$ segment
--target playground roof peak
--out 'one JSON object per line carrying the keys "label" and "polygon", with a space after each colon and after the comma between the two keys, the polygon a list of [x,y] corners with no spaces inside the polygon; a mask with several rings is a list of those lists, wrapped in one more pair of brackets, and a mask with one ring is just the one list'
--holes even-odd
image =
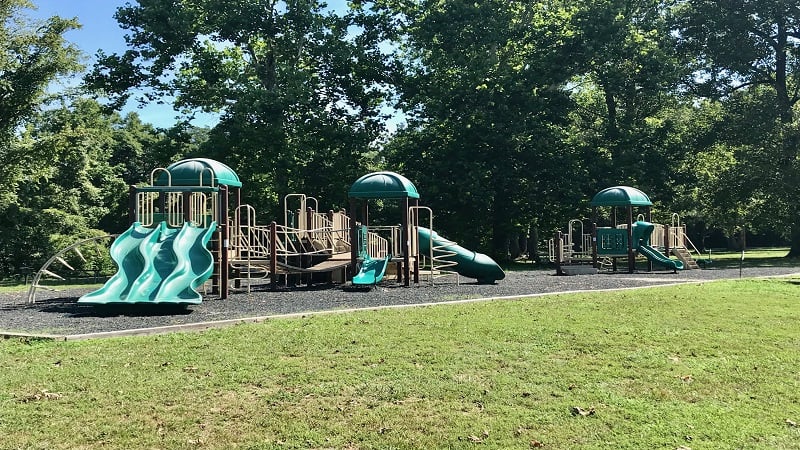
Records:
{"label": "playground roof peak", "polygon": [[389,199],[408,198],[419,199],[419,194],[413,183],[403,176],[393,172],[387,171],[369,173],[361,177],[353,183],[348,193],[349,198],[374,199]]}
{"label": "playground roof peak", "polygon": [[590,202],[590,206],[596,207],[601,206],[652,206],[652,202],[646,194],[635,188],[627,186],[615,186],[604,189],[596,194]]}
{"label": "playground roof peak", "polygon": [[[179,161],[172,164],[165,169],[171,174],[171,186],[208,186],[212,185],[211,175],[213,174],[213,184],[237,187],[243,186],[237,174],[228,166],[215,160],[206,158],[193,158]],[[165,187],[168,183],[166,174],[162,172],[154,184]]]}

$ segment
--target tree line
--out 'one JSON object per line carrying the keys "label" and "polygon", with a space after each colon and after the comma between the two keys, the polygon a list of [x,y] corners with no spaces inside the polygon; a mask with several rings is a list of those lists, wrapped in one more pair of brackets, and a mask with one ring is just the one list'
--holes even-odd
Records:
{"label": "tree line", "polygon": [[[92,67],[80,66],[81,54],[63,35],[80,25],[76,19],[53,17],[37,23],[25,13],[35,5],[27,0],[9,0],[0,6],[0,187],[0,274],[9,275],[42,261],[70,239],[126,229],[126,185],[147,181],[150,171],[183,157],[210,157],[230,165],[244,182],[244,199],[269,219],[279,217],[280,199],[289,192],[306,192],[335,208],[346,206],[346,190],[357,177],[374,170],[393,170],[411,179],[435,214],[435,226],[450,238],[503,259],[518,255],[518,239],[535,232],[544,237],[573,218],[588,217],[588,199],[602,188],[623,184],[638,187],[652,198],[663,221],[676,211],[699,237],[716,229],[733,238],[742,229],[767,232],[791,244],[790,256],[800,255],[800,218],[796,207],[800,186],[800,129],[796,106],[800,95],[800,5],[778,0],[614,0],[462,1],[404,0],[350,1],[346,10],[334,10],[316,0],[139,0],[119,8],[114,16],[126,34],[127,50],[117,54],[98,53]],[[135,113],[119,115],[120,106],[134,102],[170,102],[185,119],[166,129],[143,123]],[[192,127],[190,118],[199,111],[219,114],[219,123],[209,128]],[[82,76],[81,85],[53,93],[53,80]]]}

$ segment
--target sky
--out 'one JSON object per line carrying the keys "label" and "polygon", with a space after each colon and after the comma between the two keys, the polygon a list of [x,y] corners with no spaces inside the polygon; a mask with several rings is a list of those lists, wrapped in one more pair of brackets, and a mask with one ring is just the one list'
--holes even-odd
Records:
{"label": "sky", "polygon": [[[122,53],[127,49],[124,38],[125,31],[119,27],[113,16],[117,8],[129,3],[136,4],[136,0],[32,0],[38,9],[29,13],[31,17],[42,19],[56,15],[66,18],[77,18],[82,28],[65,33],[65,38],[84,52],[86,56],[85,64],[88,68],[93,64],[97,51],[102,49],[105,54]],[[175,123],[177,114],[169,104],[159,105],[151,105],[140,109],[135,101],[128,104],[121,113],[137,112],[143,121],[162,127],[168,127]],[[192,124],[199,126],[213,126],[217,120],[217,115],[199,113]],[[330,8],[345,8],[346,0],[328,0]],[[61,84],[77,83],[77,80],[65,80]]]}
{"label": "sky", "polygon": [[[127,49],[124,38],[125,31],[119,27],[113,16],[117,8],[123,5],[130,0],[32,0],[39,10],[29,12],[32,17],[42,19],[56,15],[66,18],[76,18],[81,25],[81,29],[71,30],[65,34],[65,39],[75,45],[85,54],[83,63],[89,68],[94,62],[97,51],[102,49],[105,54],[122,53]],[[122,109],[122,115],[132,112],[138,113],[142,120],[159,127],[169,127],[175,123],[177,114],[169,104],[155,105],[139,108],[136,101],[132,101]],[[197,118],[193,123],[198,126],[213,126],[216,122],[216,115],[206,114]],[[78,82],[74,80],[62,80],[61,85],[70,85]]]}

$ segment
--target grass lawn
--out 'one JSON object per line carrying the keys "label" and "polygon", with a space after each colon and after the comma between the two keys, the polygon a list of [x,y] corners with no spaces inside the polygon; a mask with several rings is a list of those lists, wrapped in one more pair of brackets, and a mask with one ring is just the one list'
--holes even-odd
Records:
{"label": "grass lawn", "polygon": [[[66,283],[60,282],[53,280],[48,280],[44,282],[40,284],[42,285],[59,289],[71,288],[69,289],[97,288],[101,287],[102,283],[80,283],[82,282]],[[21,292],[26,292],[30,289],[30,284],[25,284],[12,281],[0,282],[0,294],[4,293]]]}
{"label": "grass lawn", "polygon": [[0,448],[326,448],[349,449],[419,448],[672,449],[800,449],[800,279],[744,280],[605,293],[549,296],[531,299],[304,317],[195,333],[71,342],[0,340]]}
{"label": "grass lawn", "polygon": [[[742,253],[737,251],[719,250],[711,249],[711,264],[706,267],[712,268],[738,268],[741,262],[743,268],[752,267],[781,267],[796,266],[799,261],[795,258],[786,258],[790,248],[770,247],[772,248],[757,248],[745,249],[744,256],[744,260],[741,259]],[[707,251],[700,259],[706,259],[710,256]]]}

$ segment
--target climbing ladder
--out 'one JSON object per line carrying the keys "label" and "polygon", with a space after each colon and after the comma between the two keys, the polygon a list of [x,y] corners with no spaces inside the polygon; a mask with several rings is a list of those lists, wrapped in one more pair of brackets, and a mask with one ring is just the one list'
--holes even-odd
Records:
{"label": "climbing ladder", "polygon": [[700,253],[686,234],[686,226],[681,224],[679,214],[673,213],[670,227],[668,233],[670,252],[680,260],[684,265],[684,269],[700,269],[692,253],[692,249],[699,257]]}
{"label": "climbing ladder", "polygon": [[[458,254],[451,249],[458,244],[440,236],[437,238],[438,245],[433,245],[433,238],[429,244],[429,251],[427,255],[421,255],[423,260],[420,263],[421,267],[427,261],[429,267],[428,280],[431,285],[434,285],[434,274],[456,274],[456,285],[460,284],[460,277],[455,268],[458,264],[454,257]],[[415,221],[412,219],[422,211],[427,212],[429,218],[428,229],[433,236],[433,214],[431,208],[423,206],[410,207],[409,222],[410,227]],[[416,227],[412,227],[412,235],[418,237],[419,233]],[[417,224],[420,221],[416,220]]]}

